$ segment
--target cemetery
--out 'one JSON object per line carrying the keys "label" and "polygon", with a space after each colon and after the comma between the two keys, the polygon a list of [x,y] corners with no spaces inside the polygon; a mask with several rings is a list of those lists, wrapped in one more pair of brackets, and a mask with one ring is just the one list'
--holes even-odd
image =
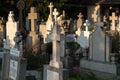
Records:
{"label": "cemetery", "polygon": [[[52,0],[16,0],[18,1],[10,0],[2,0],[0,3],[0,43],[0,80],[120,80],[120,9],[119,4],[120,6],[120,0],[89,0],[91,1],[83,0],[74,0],[76,1],[68,0],[56,0],[58,1]],[[5,5],[9,5],[5,7]]]}

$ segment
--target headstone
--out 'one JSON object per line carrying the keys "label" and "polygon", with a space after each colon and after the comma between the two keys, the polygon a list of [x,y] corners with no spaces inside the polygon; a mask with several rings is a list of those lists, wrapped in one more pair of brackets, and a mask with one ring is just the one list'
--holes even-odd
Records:
{"label": "headstone", "polygon": [[9,66],[10,56],[10,52],[9,54],[10,50],[10,40],[8,36],[5,40],[4,38],[3,47],[4,49],[2,61],[2,67],[1,76],[1,80],[4,80],[9,77]]}
{"label": "headstone", "polygon": [[111,62],[111,58],[109,57],[111,57],[110,50],[110,36],[100,27],[103,27],[103,23],[99,21],[101,20],[98,18],[98,20],[96,24],[95,23],[96,27],[96,28],[93,33],[90,34],[89,53],[87,54],[88,56],[88,58],[82,59],[80,61],[80,66],[84,68],[98,71],[102,72],[111,73],[117,75],[118,73],[118,67],[120,67],[119,65],[114,64]]}
{"label": "headstone", "polygon": [[[50,61],[49,66],[44,66],[44,80],[62,80],[62,72],[61,67],[62,69],[62,64],[60,60],[60,58],[59,51],[60,53],[59,48],[60,34],[58,31],[57,18],[58,14],[57,9],[54,9],[53,16],[54,14],[55,25],[53,26],[52,39],[53,49],[52,47],[53,51],[52,58]],[[47,74],[47,78],[46,76]]]}
{"label": "headstone", "polygon": [[115,22],[117,19],[117,15],[116,17],[114,12],[113,11],[112,16],[108,17],[110,18],[108,19],[112,21],[110,29],[111,31],[115,31]]}
{"label": "headstone", "polygon": [[38,49],[39,47],[39,41],[38,34],[36,32],[36,26],[37,14],[35,10],[36,10],[35,7],[31,7],[31,8],[30,12],[31,11],[28,15],[28,17],[31,21],[31,30],[29,35],[30,37],[29,41],[30,39],[30,43],[28,44],[32,44],[30,46],[30,49],[33,49],[33,51],[38,51],[37,47]]}
{"label": "headstone", "polygon": [[77,34],[77,38],[76,42],[80,44],[81,47],[85,48],[89,47],[89,36],[91,32],[87,30],[89,29],[87,28],[91,25],[90,24],[88,20],[86,20],[85,24],[84,22],[85,30],[86,31],[81,31],[81,33]]}
{"label": "headstone", "polygon": [[16,44],[15,44],[13,48],[10,49],[10,55],[9,70],[9,78],[13,80],[25,80],[26,68],[26,63],[27,65],[26,61],[26,60],[27,59],[23,58],[23,48],[22,50],[23,46],[22,43],[22,39],[20,35],[19,36],[17,32],[16,35],[16,37],[14,39]]}
{"label": "headstone", "polygon": [[10,11],[8,15],[8,21],[6,23],[6,38],[8,35],[10,40],[11,46],[12,48],[15,44],[14,40],[12,39],[15,37],[15,33],[16,33],[18,29],[18,25],[16,21],[14,19],[14,15],[13,11]]}

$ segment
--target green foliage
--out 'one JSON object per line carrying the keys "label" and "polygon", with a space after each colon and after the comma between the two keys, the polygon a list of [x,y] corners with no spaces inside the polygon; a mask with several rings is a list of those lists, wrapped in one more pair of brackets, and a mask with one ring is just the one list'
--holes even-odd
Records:
{"label": "green foliage", "polygon": [[69,51],[70,53],[68,54],[73,55],[74,55],[74,54],[76,51],[80,46],[78,43],[74,42],[67,42],[66,44],[68,49],[71,51]]}

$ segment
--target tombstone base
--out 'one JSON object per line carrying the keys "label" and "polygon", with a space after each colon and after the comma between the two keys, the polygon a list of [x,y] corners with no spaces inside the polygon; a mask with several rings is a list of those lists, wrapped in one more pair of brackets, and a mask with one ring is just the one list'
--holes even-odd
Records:
{"label": "tombstone base", "polygon": [[45,78],[42,80],[63,80],[62,75],[63,77],[62,73],[62,69],[53,67],[48,65],[44,65],[44,74],[43,78]]}
{"label": "tombstone base", "polygon": [[106,63],[95,61],[82,59],[80,62],[80,66],[83,68],[86,68],[87,69],[99,71],[109,73],[116,75],[120,74],[120,65],[116,64]]}

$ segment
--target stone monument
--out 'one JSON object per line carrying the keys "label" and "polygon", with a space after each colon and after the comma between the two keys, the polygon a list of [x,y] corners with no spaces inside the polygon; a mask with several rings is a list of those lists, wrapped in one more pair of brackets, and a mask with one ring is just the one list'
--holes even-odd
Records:
{"label": "stone monument", "polygon": [[12,47],[16,44],[15,43],[13,39],[15,37],[15,33],[16,33],[18,29],[18,25],[16,21],[14,19],[14,15],[13,11],[10,11],[8,15],[8,21],[6,23],[6,37],[9,36],[11,48]]}
{"label": "stone monument", "polygon": [[87,54],[88,58],[81,59],[80,62],[80,66],[84,68],[94,70],[103,72],[110,73],[117,75],[119,72],[118,68],[120,67],[120,66],[112,62],[115,62],[115,58],[116,60],[115,55],[113,58],[113,54],[110,53],[111,48],[110,47],[110,36],[100,27],[103,27],[103,24],[99,19],[95,25],[96,25],[96,28],[93,33],[90,34],[89,53]]}
{"label": "stone monument", "polygon": [[[55,8],[53,13],[55,22],[53,28],[52,35],[52,39],[53,49],[52,47],[53,51],[52,58],[50,61],[49,65],[44,66],[44,80],[62,80],[62,62],[60,61],[59,48],[60,34],[58,31],[57,17],[58,15],[57,9]],[[47,78],[46,76],[47,74]]]}

